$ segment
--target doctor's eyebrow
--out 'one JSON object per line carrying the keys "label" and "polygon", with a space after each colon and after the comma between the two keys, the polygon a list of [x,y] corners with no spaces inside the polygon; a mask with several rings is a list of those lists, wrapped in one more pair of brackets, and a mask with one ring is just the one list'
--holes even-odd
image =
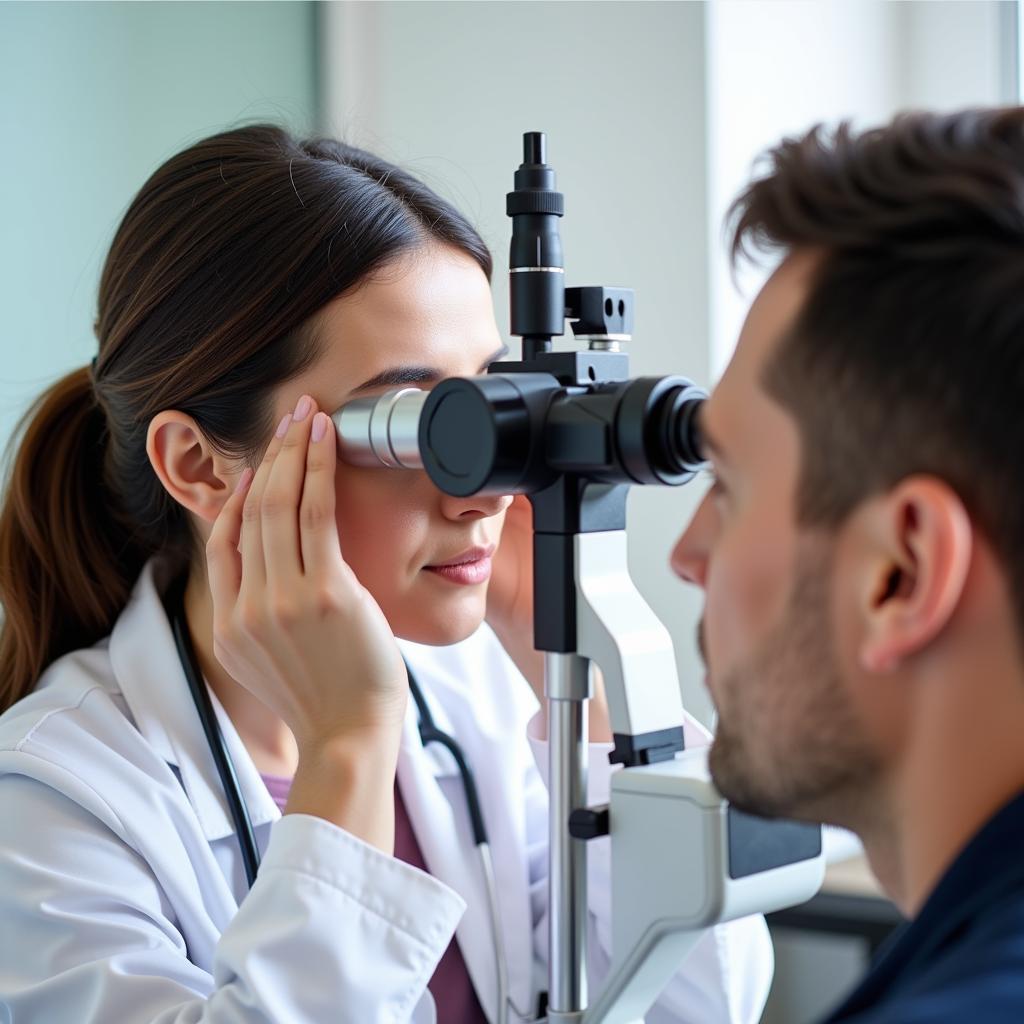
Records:
{"label": "doctor's eyebrow", "polygon": [[[442,376],[435,367],[408,365],[404,366],[390,367],[359,385],[349,393],[353,395],[363,391],[385,386],[390,387],[438,382]],[[507,344],[503,346],[486,359],[477,373],[483,374],[490,364],[504,357],[509,351]]]}

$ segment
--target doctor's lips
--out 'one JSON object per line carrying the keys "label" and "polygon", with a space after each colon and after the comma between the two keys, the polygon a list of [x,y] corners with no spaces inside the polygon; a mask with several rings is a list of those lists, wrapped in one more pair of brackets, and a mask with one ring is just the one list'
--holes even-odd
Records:
{"label": "doctor's lips", "polygon": [[491,557],[495,550],[495,544],[484,547],[479,546],[468,549],[441,563],[425,566],[425,570],[453,583],[465,585],[479,584],[487,581],[491,573]]}

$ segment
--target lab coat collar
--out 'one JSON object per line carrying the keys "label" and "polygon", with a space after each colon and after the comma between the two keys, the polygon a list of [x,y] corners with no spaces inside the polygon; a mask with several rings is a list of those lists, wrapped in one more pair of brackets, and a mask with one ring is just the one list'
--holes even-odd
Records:
{"label": "lab coat collar", "polygon": [[[219,840],[235,832],[225,795],[182,669],[161,596],[171,581],[166,566],[156,558],[146,564],[112,632],[109,649],[113,672],[138,728],[159,756],[175,767],[208,841]],[[218,722],[236,771],[240,787],[254,827],[273,821],[281,816],[238,734],[215,694],[208,688]]]}
{"label": "lab coat collar", "polygon": [[[460,838],[453,809],[441,787],[442,780],[451,779],[458,790],[458,798],[464,799],[458,766],[448,749],[437,742],[423,747],[419,733],[419,717],[411,695],[404,723],[397,767],[398,784],[420,849],[430,874],[457,892],[466,903],[466,909],[457,927],[456,936],[467,970],[482,1005],[490,1020],[496,1020],[497,984],[489,911],[485,900],[480,866],[471,837]],[[436,727],[451,735],[455,731],[449,714],[421,679],[420,688]],[[411,674],[415,676],[415,646],[399,641]]]}
{"label": "lab coat collar", "polygon": [[447,774],[458,776],[456,767],[449,773],[442,769],[434,754],[437,743],[425,749],[419,741],[416,719],[407,717],[397,767],[397,778],[407,812],[429,873],[458,893],[466,903],[466,909],[457,927],[456,936],[466,967],[483,1008],[492,1022],[496,1019],[497,985],[489,909],[487,904],[481,867],[471,836],[460,836],[452,806],[439,785],[439,778]]}
{"label": "lab coat collar", "polygon": [[[458,765],[450,751],[437,742],[423,748],[419,733],[419,716],[415,702],[410,694],[406,710],[401,743],[403,748],[417,748],[424,756],[417,759],[419,769],[438,779],[459,775]],[[419,680],[422,695],[435,725],[441,731],[453,736],[455,728],[445,707],[435,696],[431,689],[418,679],[414,663],[420,646],[403,640],[397,640],[398,646],[403,655],[410,677]]]}
{"label": "lab coat collar", "polygon": [[[439,743],[421,744],[415,702],[411,699],[398,756],[398,784],[425,861],[432,876],[460,894],[467,905],[455,936],[484,1013],[489,1021],[498,1021],[498,979],[486,887],[479,857],[468,826],[468,814],[462,814],[466,797],[459,768],[450,751]],[[495,648],[486,644],[486,627],[480,627],[481,634],[467,640],[452,675],[438,669],[437,660],[422,646],[402,639],[397,642],[414,675],[422,657],[431,657],[431,671],[424,673],[421,688],[436,727],[454,737],[463,747],[463,753],[475,775],[484,819],[492,846],[508,969],[509,993],[516,1006],[527,1007],[534,991],[534,964],[532,960],[532,931],[528,902],[503,892],[503,881],[519,868],[510,848],[525,847],[525,835],[512,842],[499,822],[488,820],[488,810],[495,805],[494,795],[487,790],[503,770],[486,759],[495,755],[480,742],[481,734],[464,735],[448,708],[466,710],[466,679],[476,684],[495,672]],[[463,831],[461,837],[453,807],[459,808]]]}
{"label": "lab coat collar", "polygon": [[[466,795],[457,765],[449,750],[437,742],[424,747],[420,741],[415,703],[410,699],[398,759],[397,778],[409,817],[429,873],[457,892],[468,906],[455,931],[459,948],[483,1010],[490,1021],[497,1021],[497,981],[491,915],[486,895],[486,884],[479,856],[468,827],[468,815],[464,813]],[[449,679],[437,666],[423,676],[421,690],[437,728],[455,737],[475,773],[485,822],[489,814],[488,783],[492,772],[479,765],[482,749],[468,737],[462,736],[446,707],[458,707],[465,703],[465,694],[458,693],[467,672],[477,681],[486,674],[487,659],[480,664],[460,662],[460,678]],[[501,906],[501,922],[507,961],[510,998],[520,1007],[529,1004],[533,987],[532,931],[527,900],[499,892],[495,894]],[[502,834],[498,823],[486,821],[492,843],[491,854],[499,880],[516,869],[505,859],[508,851],[500,848]],[[413,674],[425,651],[420,645],[400,640],[399,645]],[[485,648],[468,640],[478,659]],[[451,687],[446,699],[439,699],[439,694]],[[462,658],[473,658],[467,651]]]}

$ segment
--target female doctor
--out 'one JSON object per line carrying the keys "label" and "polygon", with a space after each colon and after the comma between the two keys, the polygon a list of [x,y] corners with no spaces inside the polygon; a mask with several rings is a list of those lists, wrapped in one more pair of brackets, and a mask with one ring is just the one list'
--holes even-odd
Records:
{"label": "female doctor", "polygon": [[[494,920],[499,920],[512,1019],[532,1019],[544,984],[546,929],[546,758],[540,658],[530,649],[529,510],[516,505],[500,550],[508,497],[448,498],[422,474],[353,467],[338,462],[330,411],[392,385],[481,373],[502,351],[490,300],[491,256],[468,221],[416,179],[370,154],[330,140],[299,141],[276,127],[255,125],[208,138],[167,161],[140,190],[117,232],[100,281],[97,362],[62,379],[38,401],[25,425],[0,514],[0,596],[5,610],[0,655],[0,1013],[11,1024],[226,1024],[499,1020]],[[771,951],[762,919],[756,917],[709,930],[649,1015],[648,1021],[754,1022],[771,980]],[[492,852],[498,915],[492,917],[459,771],[447,749],[423,745],[411,678],[436,726],[455,737],[474,773]],[[234,815],[186,679],[190,660],[209,694],[261,861],[251,888]],[[591,984],[608,969],[611,936],[607,839],[591,851]],[[592,701],[590,801],[607,800],[609,729],[601,697]],[[690,721],[688,743],[707,740]]]}

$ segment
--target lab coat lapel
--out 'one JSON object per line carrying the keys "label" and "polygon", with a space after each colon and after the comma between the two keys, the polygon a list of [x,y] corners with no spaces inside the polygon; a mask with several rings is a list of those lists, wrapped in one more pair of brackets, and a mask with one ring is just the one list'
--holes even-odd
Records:
{"label": "lab coat lapel", "polygon": [[453,761],[450,775],[445,769],[448,758],[442,760],[432,756],[421,746],[414,716],[408,716],[406,722],[397,767],[397,778],[408,815],[430,874],[457,892],[465,901],[467,908],[456,930],[457,941],[471,979],[481,1004],[490,1021],[496,1021],[497,983],[490,916],[482,870],[470,834],[460,834],[469,816],[456,817],[453,808],[441,787],[441,780],[452,783],[461,795],[462,789]]}
{"label": "lab coat lapel", "polygon": [[[178,770],[183,785],[207,839],[212,842],[233,834],[234,826],[221,783],[182,669],[161,596],[166,584],[167,566],[153,559],[144,567],[127,605],[115,624],[110,641],[110,654],[113,671],[137,728],[157,753]],[[210,690],[212,704],[236,771],[240,788],[253,826],[260,826],[281,817],[244,745],[215,694]]]}

